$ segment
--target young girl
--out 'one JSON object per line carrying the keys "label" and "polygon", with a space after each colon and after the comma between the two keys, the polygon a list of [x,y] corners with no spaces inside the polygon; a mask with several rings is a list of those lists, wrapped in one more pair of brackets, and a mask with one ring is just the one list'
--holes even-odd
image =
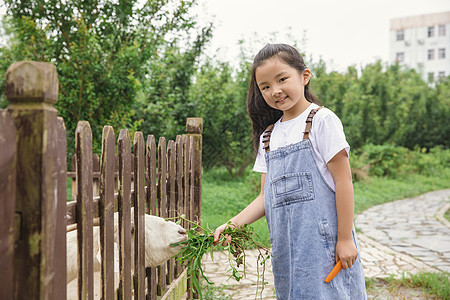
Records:
{"label": "young girl", "polygon": [[[346,140],[340,120],[333,112],[317,105],[318,101],[309,89],[311,74],[298,51],[293,47],[283,44],[267,44],[254,58],[250,86],[247,99],[247,109],[252,123],[254,147],[257,154],[254,170],[261,173],[261,190],[259,196],[242,211],[230,220],[232,225],[237,227],[254,222],[266,215],[272,247],[272,263],[277,299],[352,299],[366,299],[364,275],[359,255],[359,247],[353,225],[354,204],[352,180],[348,156],[349,146]],[[328,284],[323,281],[339,259],[344,269]],[[217,243],[220,235],[228,225],[224,224],[215,230],[214,238]]]}

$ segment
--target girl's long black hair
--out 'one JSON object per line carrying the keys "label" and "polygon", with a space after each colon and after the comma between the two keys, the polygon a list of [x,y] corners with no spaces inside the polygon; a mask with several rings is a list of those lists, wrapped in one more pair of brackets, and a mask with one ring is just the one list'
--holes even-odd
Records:
{"label": "girl's long black hair", "polygon": [[[263,64],[266,60],[274,57],[278,57],[285,63],[298,71],[301,76],[306,67],[302,56],[294,47],[284,44],[268,44],[260,50],[254,58],[251,74],[250,84],[247,99],[247,111],[252,123],[252,136],[254,149],[256,153],[258,152],[260,140],[260,136],[267,127],[267,126],[276,122],[283,115],[282,111],[272,108],[266,103],[260,91],[255,78],[256,69]],[[304,90],[305,96],[308,102],[319,104],[319,100],[310,92],[309,81]]]}

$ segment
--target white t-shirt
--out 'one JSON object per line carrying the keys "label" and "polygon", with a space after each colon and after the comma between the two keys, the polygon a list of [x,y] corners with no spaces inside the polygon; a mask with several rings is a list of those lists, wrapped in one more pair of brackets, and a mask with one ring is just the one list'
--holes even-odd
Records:
{"label": "white t-shirt", "polygon": [[[341,121],[332,111],[326,108],[322,108],[314,116],[311,129],[309,136],[312,145],[314,158],[320,172],[328,185],[335,191],[335,186],[334,181],[327,167],[327,163],[338,153],[344,148],[349,154],[350,146],[346,140]],[[295,118],[284,122],[278,120],[274,125],[270,140],[270,150],[272,151],[288,145],[297,143],[303,139],[303,132],[306,126],[306,119],[312,109],[319,107],[312,103],[304,112]],[[265,158],[264,159],[265,152],[262,141],[262,134],[260,140],[260,146],[253,170],[257,172],[266,173],[267,169]]]}

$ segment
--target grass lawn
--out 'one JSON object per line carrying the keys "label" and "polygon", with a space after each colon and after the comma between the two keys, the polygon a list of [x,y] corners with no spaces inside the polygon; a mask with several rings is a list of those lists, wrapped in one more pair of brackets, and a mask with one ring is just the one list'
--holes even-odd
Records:
{"label": "grass lawn", "polygon": [[[203,225],[208,224],[210,228],[215,228],[224,223],[243,209],[259,194],[260,174],[248,170],[242,178],[231,178],[225,169],[214,169],[203,172],[202,185],[202,215],[201,220]],[[355,214],[359,213],[368,208],[375,205],[422,194],[429,191],[450,188],[450,169],[446,169],[446,171],[438,176],[426,176],[415,174],[408,175],[407,177],[397,179],[370,177],[366,181],[354,183],[355,203]],[[260,239],[260,242],[266,245],[270,245],[265,217],[251,225]]]}

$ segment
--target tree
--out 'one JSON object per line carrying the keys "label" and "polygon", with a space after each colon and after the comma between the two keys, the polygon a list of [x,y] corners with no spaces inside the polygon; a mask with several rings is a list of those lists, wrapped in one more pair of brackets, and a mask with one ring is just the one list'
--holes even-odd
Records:
{"label": "tree", "polygon": [[255,157],[252,148],[250,121],[246,111],[246,99],[250,75],[250,64],[243,59],[238,70],[233,70],[229,63],[208,60],[200,69],[196,75],[190,91],[190,98],[193,104],[196,114],[204,118],[203,158],[205,167],[224,166],[232,176],[241,176],[247,166],[253,162]]}
{"label": "tree", "polygon": [[5,72],[7,67],[15,60],[37,60],[55,63],[58,72],[60,85],[59,100],[56,107],[65,120],[68,136],[68,152],[72,153],[74,145],[73,137],[76,124],[80,120],[89,120],[93,131],[95,150],[99,150],[103,125],[109,124],[117,128],[124,126],[136,128],[140,122],[134,122],[132,118],[134,111],[132,110],[136,95],[147,75],[147,62],[156,57],[159,50],[166,45],[166,41],[194,29],[195,21],[189,14],[189,9],[195,4],[195,0],[178,1],[162,0],[147,1],[139,8],[137,0],[101,1],[69,0],[64,1],[56,0],[4,0],[10,17],[6,17],[4,24],[7,32],[10,36],[9,44],[1,49],[1,71]]}
{"label": "tree", "polygon": [[379,61],[367,65],[358,72],[355,67],[349,67],[348,71],[342,74],[335,72],[326,73],[324,64],[320,62],[313,85],[313,90],[324,105],[336,112],[341,119],[350,145],[354,148],[359,148],[368,143],[377,144],[389,143],[410,148],[417,146],[431,148],[437,145],[449,146],[450,131],[446,121],[449,117],[449,84],[447,78],[433,85],[426,83],[416,71],[396,65],[388,65]]}
{"label": "tree", "polygon": [[150,132],[156,136],[163,135],[173,140],[179,132],[185,132],[186,118],[196,116],[195,104],[199,101],[189,98],[189,91],[193,82],[198,67],[198,63],[204,47],[211,37],[212,29],[211,25],[202,29],[202,30],[191,43],[189,36],[184,36],[184,51],[180,46],[181,43],[177,39],[165,44],[152,60],[149,61],[146,65],[148,75],[143,82],[142,87],[137,96],[137,100],[134,106],[136,113],[133,119],[139,122],[142,120],[140,128],[145,132]]}

